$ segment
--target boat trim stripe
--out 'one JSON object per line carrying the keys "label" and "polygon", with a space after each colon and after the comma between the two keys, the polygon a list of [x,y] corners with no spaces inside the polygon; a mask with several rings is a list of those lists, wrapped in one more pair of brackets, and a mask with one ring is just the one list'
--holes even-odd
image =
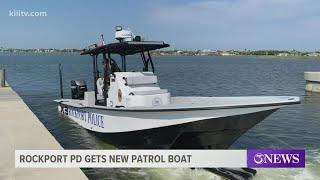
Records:
{"label": "boat trim stripe", "polygon": [[[277,103],[269,104],[264,104],[246,105],[233,106],[215,107],[208,107],[190,108],[185,108],[159,109],[136,109],[112,108],[113,109],[96,106],[94,107],[88,107],[84,106],[82,107],[78,107],[76,108],[81,108],[98,109],[110,111],[121,111],[140,112],[149,112],[168,111],[187,111],[194,110],[192,111],[205,110],[215,110],[224,109],[243,108],[262,107],[282,106],[286,105],[299,104],[300,104],[300,101],[296,101],[294,102]],[[65,104],[65,105],[69,106],[73,106],[71,105]],[[63,103],[63,100],[62,102],[59,103]]]}

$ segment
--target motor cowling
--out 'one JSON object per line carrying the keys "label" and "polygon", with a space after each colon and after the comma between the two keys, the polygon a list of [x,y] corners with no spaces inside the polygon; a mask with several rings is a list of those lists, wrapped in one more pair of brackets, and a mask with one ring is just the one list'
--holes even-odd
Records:
{"label": "motor cowling", "polygon": [[84,99],[84,94],[87,90],[87,86],[84,80],[72,80],[71,83],[71,93],[72,99]]}

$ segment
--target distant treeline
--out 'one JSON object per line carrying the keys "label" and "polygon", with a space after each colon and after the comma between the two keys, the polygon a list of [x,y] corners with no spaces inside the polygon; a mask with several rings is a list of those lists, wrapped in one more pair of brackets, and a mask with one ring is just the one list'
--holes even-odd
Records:
{"label": "distant treeline", "polygon": [[258,50],[254,51],[238,51],[239,55],[276,55],[283,54],[287,53],[285,54],[296,55],[306,55],[309,53],[307,52],[302,52],[294,50],[293,51],[289,51],[273,50]]}

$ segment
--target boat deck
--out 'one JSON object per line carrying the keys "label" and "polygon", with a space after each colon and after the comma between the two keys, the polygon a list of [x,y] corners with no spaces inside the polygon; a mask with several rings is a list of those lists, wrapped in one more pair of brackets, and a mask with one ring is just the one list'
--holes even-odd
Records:
{"label": "boat deck", "polygon": [[[253,107],[274,106],[278,106],[294,104],[300,104],[300,98],[291,96],[259,96],[227,97],[184,97],[171,97],[171,103],[167,105],[162,105],[151,107],[114,107],[114,108],[97,105],[93,106],[90,106],[90,108],[95,108],[113,110],[139,111],[140,110],[146,111],[151,110],[151,111],[158,110],[177,110],[200,109],[216,109],[239,108]],[[68,99],[60,99],[55,102],[63,102],[63,104],[69,105],[75,107],[80,107],[78,108],[88,107],[84,105],[84,100]]]}

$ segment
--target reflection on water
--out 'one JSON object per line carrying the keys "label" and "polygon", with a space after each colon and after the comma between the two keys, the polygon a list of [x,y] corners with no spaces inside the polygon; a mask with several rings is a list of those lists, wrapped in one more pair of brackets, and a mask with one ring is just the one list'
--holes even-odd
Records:
{"label": "reflection on water", "polygon": [[306,92],[305,99],[304,104],[305,102],[305,105],[311,108],[315,108],[315,110],[318,109],[316,110],[320,110],[320,93],[310,92]]}
{"label": "reflection on water", "polygon": [[[184,96],[238,96],[261,95],[286,95],[299,96],[303,99],[301,104],[281,109],[250,130],[230,147],[234,149],[259,148],[302,148],[308,150],[307,160],[307,168],[298,170],[280,169],[259,169],[257,179],[316,179],[319,175],[320,169],[319,164],[320,160],[320,94],[304,92],[305,82],[303,78],[304,71],[320,71],[320,61],[314,60],[273,60],[251,57],[155,57],[154,61],[159,81],[162,88],[169,89],[173,96],[179,95]],[[88,57],[80,56],[45,56],[41,55],[17,56],[0,56],[0,65],[7,69],[7,75],[9,83],[22,97],[31,109],[65,149],[107,149],[114,148],[88,132],[69,119],[61,117],[53,100],[58,98],[59,94],[58,63],[63,63],[63,80],[65,94],[69,95],[69,84],[71,79],[83,79],[87,81],[90,89],[92,89],[92,78],[91,61]],[[91,179],[169,179],[213,179],[217,176],[202,170],[193,171],[188,169],[82,169]],[[133,56],[128,61],[128,68],[136,71],[141,70],[141,61]]]}

